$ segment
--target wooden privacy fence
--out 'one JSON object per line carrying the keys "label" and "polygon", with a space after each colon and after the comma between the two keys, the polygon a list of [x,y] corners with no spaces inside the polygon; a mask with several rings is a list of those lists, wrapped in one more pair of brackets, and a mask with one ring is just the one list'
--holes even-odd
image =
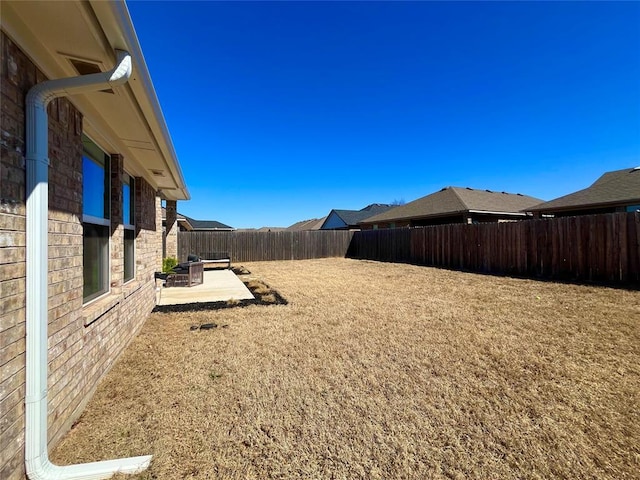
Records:
{"label": "wooden privacy fence", "polygon": [[345,257],[353,235],[352,231],[337,231],[326,230],[322,231],[234,232],[178,232],[178,255],[180,260],[186,260],[189,254],[199,255],[205,252],[228,252],[233,262],[311,259],[329,257]]}
{"label": "wooden privacy fence", "polygon": [[412,263],[456,269],[490,273],[541,278],[622,283],[636,283],[640,281],[640,213],[636,212],[522,221],[505,223],[457,224],[413,228],[359,231],[355,233],[347,254],[350,258]]}

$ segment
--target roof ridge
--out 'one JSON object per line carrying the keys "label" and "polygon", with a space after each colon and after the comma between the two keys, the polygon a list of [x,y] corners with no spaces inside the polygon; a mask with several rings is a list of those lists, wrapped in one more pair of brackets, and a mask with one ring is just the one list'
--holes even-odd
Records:
{"label": "roof ridge", "polygon": [[454,194],[460,202],[465,209],[469,209],[469,207],[467,204],[458,193],[458,191],[457,191],[459,187],[455,187],[451,186],[446,188],[451,189]]}
{"label": "roof ridge", "polygon": [[637,171],[640,167],[628,167],[626,168],[609,171],[603,173],[593,182],[587,187],[585,189],[589,188],[598,187],[605,185],[609,183],[617,181],[618,179],[617,175],[623,174],[631,174]]}

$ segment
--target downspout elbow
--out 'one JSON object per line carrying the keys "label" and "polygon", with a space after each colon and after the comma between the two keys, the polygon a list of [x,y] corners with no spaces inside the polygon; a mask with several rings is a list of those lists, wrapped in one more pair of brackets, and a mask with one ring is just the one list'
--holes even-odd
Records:
{"label": "downspout elbow", "polygon": [[108,71],[91,74],[45,81],[35,85],[29,91],[27,95],[27,104],[29,105],[46,107],[51,100],[58,97],[84,93],[96,91],[124,84],[128,82],[132,72],[132,60],[130,55],[127,51],[121,50],[116,50],[116,63],[114,67]]}
{"label": "downspout elbow", "polygon": [[112,73],[108,81],[111,86],[121,85],[127,83],[130,78],[132,71],[132,62],[130,54],[126,51],[122,50],[116,50],[116,66],[111,71]]}

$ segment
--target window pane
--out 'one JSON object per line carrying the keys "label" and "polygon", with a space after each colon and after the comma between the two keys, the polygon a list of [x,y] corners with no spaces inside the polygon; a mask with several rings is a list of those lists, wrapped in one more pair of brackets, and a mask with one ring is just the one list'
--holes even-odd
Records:
{"label": "window pane", "polygon": [[128,225],[132,224],[131,217],[131,212],[130,185],[124,183],[123,186],[123,224]]}
{"label": "window pane", "polygon": [[108,250],[109,228],[105,226],[84,223],[83,226],[83,270],[84,280],[83,299],[86,302],[103,294],[108,291]]}
{"label": "window pane", "polygon": [[99,218],[110,219],[109,162],[109,157],[94,143],[84,134],[82,138],[83,146],[83,214]]}
{"label": "window pane", "polygon": [[105,214],[105,171],[103,166],[87,156],[83,156],[83,214],[101,218],[108,218]]}
{"label": "window pane", "polygon": [[124,234],[124,280],[125,282],[132,279],[134,276],[134,244],[135,246],[134,230],[130,229],[125,229]]}
{"label": "window pane", "polygon": [[128,175],[129,174],[124,174],[123,183],[123,225],[134,225],[134,188],[134,178]]}

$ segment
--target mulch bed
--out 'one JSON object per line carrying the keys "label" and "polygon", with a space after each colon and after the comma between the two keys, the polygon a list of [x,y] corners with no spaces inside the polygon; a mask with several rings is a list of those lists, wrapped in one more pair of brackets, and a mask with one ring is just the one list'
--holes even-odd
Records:
{"label": "mulch bed", "polygon": [[[152,312],[170,313],[173,312],[184,312],[225,309],[229,308],[244,307],[252,305],[287,305],[288,301],[275,290],[260,280],[248,278],[251,272],[242,266],[232,267],[232,270],[240,279],[251,292],[255,298],[250,299],[208,302],[202,302],[186,304],[160,306],[156,305]],[[203,326],[197,327],[202,328]]]}

